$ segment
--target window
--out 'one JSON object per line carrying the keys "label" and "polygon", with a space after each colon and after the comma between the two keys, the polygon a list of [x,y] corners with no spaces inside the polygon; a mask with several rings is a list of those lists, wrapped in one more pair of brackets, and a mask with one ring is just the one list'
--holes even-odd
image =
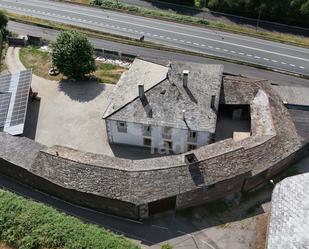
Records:
{"label": "window", "polygon": [[172,128],[170,127],[163,127],[162,133],[162,137],[166,139],[171,139]]}
{"label": "window", "polygon": [[151,126],[149,125],[144,125],[143,128],[143,136],[151,136]]}
{"label": "window", "polygon": [[195,131],[189,131],[188,134],[188,141],[191,142],[196,142],[197,140],[197,132]]}
{"label": "window", "polygon": [[173,148],[173,143],[170,141],[164,141],[164,145],[165,149],[170,150],[174,149]]}
{"label": "window", "polygon": [[195,144],[188,144],[188,151],[195,150],[197,147]]}
{"label": "window", "polygon": [[117,121],[117,128],[118,132],[125,133],[127,133],[127,126],[126,122],[122,121]]}
{"label": "window", "polygon": [[144,138],[143,142],[144,146],[151,146],[152,144],[152,140],[148,138]]}

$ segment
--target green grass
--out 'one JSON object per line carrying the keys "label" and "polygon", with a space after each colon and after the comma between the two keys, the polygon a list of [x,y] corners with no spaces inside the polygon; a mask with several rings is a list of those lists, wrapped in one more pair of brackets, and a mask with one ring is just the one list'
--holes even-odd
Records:
{"label": "green grass", "polygon": [[95,73],[94,74],[100,82],[104,83],[115,84],[117,83],[123,72],[125,72],[127,69],[124,68],[113,64],[108,63],[104,63],[98,62],[97,65],[97,69]]}
{"label": "green grass", "polygon": [[136,249],[141,248],[132,242],[126,239],[122,236],[116,235],[108,231],[97,226],[84,223],[77,219],[59,212],[52,208],[18,196],[14,194],[0,189],[0,240],[15,248],[24,249],[46,249],[50,248],[57,249]]}
{"label": "green grass", "polygon": [[50,53],[41,51],[38,48],[29,46],[30,47],[25,47],[20,49],[20,59],[23,65],[28,69],[32,69],[34,74],[43,78],[45,78],[51,80],[60,80],[64,77],[61,75],[59,75],[55,77],[49,76],[48,71],[49,73],[49,69],[52,67],[52,62]]}
{"label": "green grass", "polygon": [[[52,61],[50,53],[41,51],[37,47],[29,47],[21,48],[20,53],[20,59],[23,65],[27,68],[32,69],[34,74],[40,77],[50,80],[61,80],[63,77],[63,75],[59,75],[55,77],[49,76],[48,72],[52,65]],[[122,67],[107,63],[97,62],[97,70],[92,74],[97,78],[99,82],[113,84],[117,83],[122,73],[128,69]]]}

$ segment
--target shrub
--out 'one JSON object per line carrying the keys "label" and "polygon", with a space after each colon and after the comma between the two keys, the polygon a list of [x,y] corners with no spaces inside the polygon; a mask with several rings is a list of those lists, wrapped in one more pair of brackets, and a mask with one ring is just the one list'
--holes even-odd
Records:
{"label": "shrub", "polygon": [[172,245],[171,245],[168,243],[164,244],[161,246],[161,249],[173,249]]}

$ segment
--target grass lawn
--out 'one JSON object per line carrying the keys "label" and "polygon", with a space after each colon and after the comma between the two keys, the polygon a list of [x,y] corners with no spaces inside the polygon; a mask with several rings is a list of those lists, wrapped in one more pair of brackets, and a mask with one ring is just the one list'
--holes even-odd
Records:
{"label": "grass lawn", "polygon": [[[55,80],[60,81],[63,77],[63,75],[59,75],[55,77],[48,76],[48,72],[52,65],[51,55],[49,53],[41,51],[37,48],[33,47],[25,47],[20,50],[20,59],[23,64],[26,68],[32,68],[34,74],[40,77],[45,78],[51,80]],[[107,63],[96,62],[97,67],[97,71],[92,74],[96,76],[99,82],[113,84],[117,83],[122,73],[126,71],[127,69],[119,66]]]}
{"label": "grass lawn", "polygon": [[7,247],[0,243],[0,249],[11,249],[15,248],[30,249],[140,249],[140,247],[124,237],[115,234],[98,226],[85,223],[76,218],[67,215],[45,205],[29,200],[7,191],[0,190],[0,241],[11,247]]}
{"label": "grass lawn", "polygon": [[116,65],[107,63],[97,62],[97,70],[94,74],[99,80],[100,82],[104,83],[108,83],[113,84],[117,83],[120,77],[123,72],[127,71],[127,69]]}

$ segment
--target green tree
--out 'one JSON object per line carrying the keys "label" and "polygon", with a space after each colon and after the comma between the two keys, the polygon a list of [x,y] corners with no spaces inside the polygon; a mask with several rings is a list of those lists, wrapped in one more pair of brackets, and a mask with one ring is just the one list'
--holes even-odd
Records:
{"label": "green tree", "polygon": [[52,58],[53,64],[59,71],[61,73],[69,78],[77,79],[81,79],[86,75],[96,70],[94,55],[92,46],[85,35],[81,33],[74,31],[65,31],[60,34],[57,38],[56,42],[52,43]]}
{"label": "green tree", "polygon": [[8,21],[8,17],[7,17],[5,12],[2,10],[0,10],[0,31],[2,35],[3,33],[3,36],[6,32],[6,28]]}

